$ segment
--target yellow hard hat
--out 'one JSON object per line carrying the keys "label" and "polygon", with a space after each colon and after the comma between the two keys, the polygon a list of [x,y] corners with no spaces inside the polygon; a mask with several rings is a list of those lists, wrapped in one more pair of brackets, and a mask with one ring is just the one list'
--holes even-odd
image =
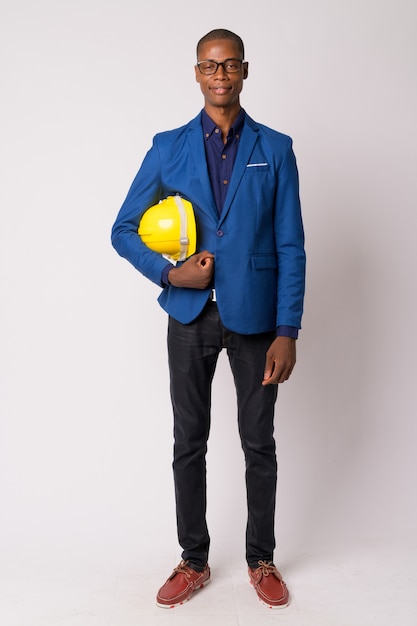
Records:
{"label": "yellow hard hat", "polygon": [[139,223],[138,233],[145,244],[151,249],[176,261],[182,261],[193,254],[196,249],[196,224],[192,204],[178,195],[169,196],[146,210]]}

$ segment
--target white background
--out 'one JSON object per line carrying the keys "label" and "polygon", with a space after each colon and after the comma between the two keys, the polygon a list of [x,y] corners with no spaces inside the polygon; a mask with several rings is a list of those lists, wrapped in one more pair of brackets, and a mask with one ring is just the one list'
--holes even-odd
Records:
{"label": "white background", "polygon": [[[298,344],[298,363],[291,380],[279,389],[276,429],[280,470],[277,521],[278,544],[290,552],[370,541],[385,545],[398,540],[416,547],[416,260],[416,25],[417,11],[414,0],[281,0],[203,5],[192,1],[74,0],[70,2],[2,0],[0,27],[1,65],[1,260],[0,539],[11,562],[27,557],[129,559],[138,566],[155,559],[169,570],[178,560],[171,470],[172,432],[165,345],[166,316],[155,301],[159,291],[110,248],[110,228],[155,132],[179,126],[195,116],[202,106],[202,97],[194,78],[195,44],[211,28],[226,27],[243,36],[250,71],[240,101],[253,118],[293,137],[300,173],[308,259],[308,274],[304,321]],[[236,425],[234,388],[225,355],[221,355],[213,393],[213,422],[208,457],[210,526],[214,558],[244,562],[245,501],[242,458]]]}

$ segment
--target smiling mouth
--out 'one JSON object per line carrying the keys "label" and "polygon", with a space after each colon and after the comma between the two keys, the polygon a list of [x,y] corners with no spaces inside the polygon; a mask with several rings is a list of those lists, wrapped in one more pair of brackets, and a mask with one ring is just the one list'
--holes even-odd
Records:
{"label": "smiling mouth", "polygon": [[219,94],[223,94],[227,93],[230,89],[231,88],[223,86],[219,86],[217,87],[211,87],[211,90]]}

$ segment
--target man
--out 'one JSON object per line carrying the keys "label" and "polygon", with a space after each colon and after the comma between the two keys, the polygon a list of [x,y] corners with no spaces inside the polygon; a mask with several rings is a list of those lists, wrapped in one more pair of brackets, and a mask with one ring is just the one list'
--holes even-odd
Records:
{"label": "man", "polygon": [[[273,609],[287,606],[289,600],[286,586],[272,559],[275,546],[274,525],[277,471],[273,420],[278,384],[288,380],[296,361],[296,344],[303,308],[305,265],[304,239],[299,197],[297,168],[290,138],[252,120],[240,106],[240,94],[248,72],[242,39],[230,31],[219,29],[207,33],[198,43],[195,76],[204,97],[204,108],[196,118],[181,128],[156,135],[113,226],[112,241],[115,249],[149,279],[163,287],[159,302],[169,315],[168,330],[168,351],[171,395],[174,415],[174,475],[178,536],[182,550],[182,561],[158,592],[157,605],[171,608],[188,600],[194,591],[206,585],[210,579],[208,560],[210,538],[206,522],[206,454],[210,423],[211,384],[220,350],[226,348],[236,387],[239,431],[245,457],[248,514],[246,537],[246,557],[250,580],[262,602]],[[192,203],[197,224],[197,251],[189,259],[174,266],[161,255],[146,247],[136,232],[144,211],[162,199],[177,194]]]}

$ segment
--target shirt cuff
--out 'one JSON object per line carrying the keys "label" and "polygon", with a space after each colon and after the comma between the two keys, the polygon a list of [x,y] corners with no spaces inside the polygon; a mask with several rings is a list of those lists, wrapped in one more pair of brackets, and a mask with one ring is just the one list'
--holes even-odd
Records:
{"label": "shirt cuff", "polygon": [[296,339],[298,338],[298,328],[291,326],[284,325],[280,325],[279,327],[278,325],[276,332],[276,336],[284,336]]}
{"label": "shirt cuff", "polygon": [[161,275],[161,281],[163,286],[166,286],[170,284],[168,279],[168,275],[169,271],[175,266],[171,263],[168,263],[164,268]]}

